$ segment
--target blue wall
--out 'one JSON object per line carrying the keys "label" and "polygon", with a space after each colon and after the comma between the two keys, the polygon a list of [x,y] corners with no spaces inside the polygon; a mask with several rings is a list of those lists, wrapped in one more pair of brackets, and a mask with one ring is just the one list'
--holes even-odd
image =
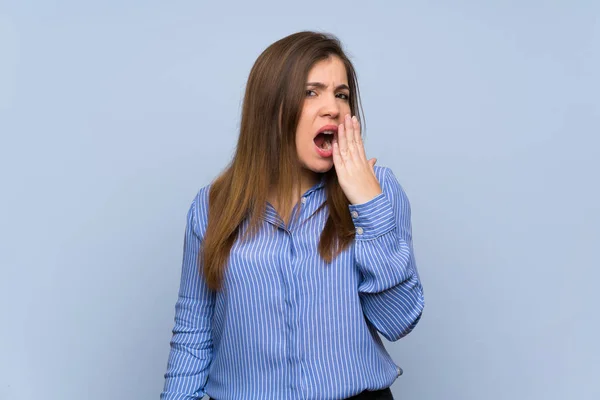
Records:
{"label": "blue wall", "polygon": [[91,2],[8,1],[0,5],[0,269],[0,400],[158,399],[165,370],[179,278],[186,211],[195,193],[225,167],[235,146],[245,80],[256,57],[273,41],[301,29],[332,31],[343,40],[358,69],[367,121],[367,154],[393,170],[412,200],[415,251],[427,301],[424,317],[411,336],[386,346],[406,372],[392,387],[396,398],[429,400],[599,399],[600,323],[598,318],[600,166],[600,3],[593,1],[462,1],[394,2],[306,1],[287,6],[282,2],[115,1]]}

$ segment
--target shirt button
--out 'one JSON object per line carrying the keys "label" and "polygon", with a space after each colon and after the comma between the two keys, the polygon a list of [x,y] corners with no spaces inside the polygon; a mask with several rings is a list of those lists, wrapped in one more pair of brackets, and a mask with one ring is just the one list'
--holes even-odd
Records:
{"label": "shirt button", "polygon": [[301,199],[301,203],[304,204],[306,203],[306,197],[302,197]]}
{"label": "shirt button", "polygon": [[363,229],[362,227],[358,227],[356,230],[356,232],[360,235],[364,234],[363,233]]}
{"label": "shirt button", "polygon": [[353,218],[357,218],[358,216],[358,212],[356,211],[352,211],[352,212],[351,214]]}

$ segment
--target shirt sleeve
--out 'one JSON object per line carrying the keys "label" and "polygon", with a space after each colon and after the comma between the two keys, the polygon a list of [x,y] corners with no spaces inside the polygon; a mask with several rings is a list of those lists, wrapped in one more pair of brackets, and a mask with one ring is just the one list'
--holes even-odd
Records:
{"label": "shirt sleeve", "polygon": [[364,204],[349,205],[351,215],[356,229],[355,240],[355,260],[362,276],[358,289],[364,313],[369,322],[389,341],[396,341],[411,332],[420,320],[424,306],[423,290],[415,262],[412,242],[411,213],[409,201],[406,194],[391,170],[387,168],[382,168],[382,193]]}
{"label": "shirt sleeve", "polygon": [[187,217],[187,223],[184,240],[182,270],[178,297],[175,307],[175,322],[170,347],[170,351],[165,379],[164,389],[160,396],[161,400],[194,400],[201,399],[205,394],[203,389],[208,377],[208,368],[212,359],[212,332],[211,323],[214,310],[214,294],[209,290],[203,277],[199,272],[198,256],[201,245],[200,227],[198,223],[199,215],[205,215],[203,202],[199,194],[191,205]]}

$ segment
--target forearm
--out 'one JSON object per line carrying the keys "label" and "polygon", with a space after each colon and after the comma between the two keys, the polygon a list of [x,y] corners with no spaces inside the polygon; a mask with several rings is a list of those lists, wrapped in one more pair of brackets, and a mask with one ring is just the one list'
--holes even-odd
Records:
{"label": "forearm", "polygon": [[406,195],[392,173],[388,170],[383,183],[383,193],[363,204],[349,206],[356,230],[355,243],[355,260],[362,277],[358,290],[366,317],[389,341],[397,340],[412,331],[420,319],[424,306],[423,290],[416,266],[412,243],[410,204]]}

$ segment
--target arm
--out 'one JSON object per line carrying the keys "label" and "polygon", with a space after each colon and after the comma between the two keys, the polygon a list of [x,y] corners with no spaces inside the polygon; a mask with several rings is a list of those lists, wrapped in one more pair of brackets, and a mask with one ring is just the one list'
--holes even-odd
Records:
{"label": "arm", "polygon": [[175,322],[172,338],[170,343],[171,347],[161,400],[196,400],[204,397],[203,389],[208,377],[208,368],[212,359],[212,343],[211,322],[214,309],[214,295],[209,291],[203,278],[198,269],[198,255],[201,243],[199,216],[205,214],[202,198],[198,195],[192,204],[188,213],[184,243],[182,269],[178,299],[175,306]]}
{"label": "arm", "polygon": [[366,203],[349,206],[357,232],[355,246],[355,256],[357,265],[363,276],[358,288],[365,316],[380,333],[390,341],[395,341],[411,332],[420,320],[424,306],[423,290],[416,267],[413,251],[410,215],[410,206],[407,196],[390,169],[383,168],[382,193]]}

